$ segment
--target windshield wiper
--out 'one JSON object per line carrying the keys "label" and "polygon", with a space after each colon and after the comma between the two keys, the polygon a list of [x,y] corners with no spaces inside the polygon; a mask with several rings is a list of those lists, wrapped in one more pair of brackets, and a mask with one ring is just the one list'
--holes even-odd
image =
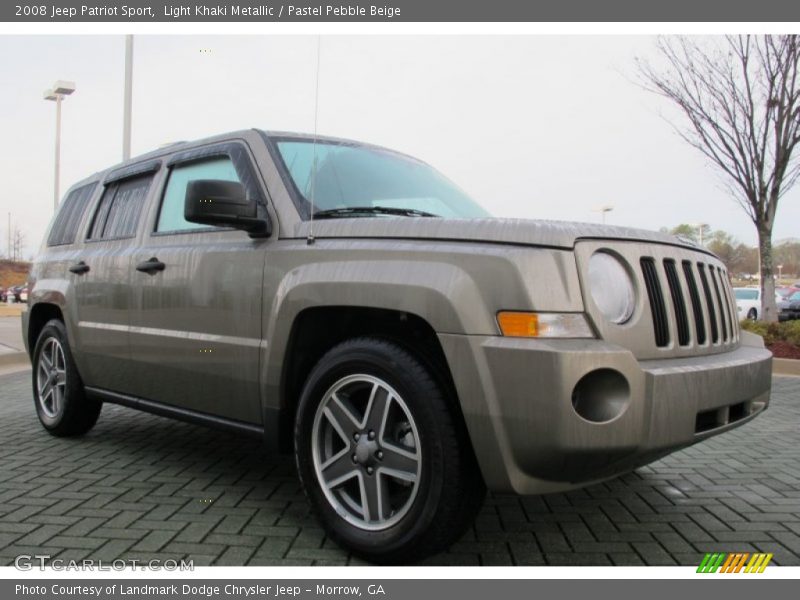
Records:
{"label": "windshield wiper", "polygon": [[317,211],[312,214],[315,219],[357,217],[361,216],[386,215],[416,217],[438,217],[438,215],[415,209],[407,208],[400,208],[373,206],[365,206],[361,207],[345,207],[322,210]]}

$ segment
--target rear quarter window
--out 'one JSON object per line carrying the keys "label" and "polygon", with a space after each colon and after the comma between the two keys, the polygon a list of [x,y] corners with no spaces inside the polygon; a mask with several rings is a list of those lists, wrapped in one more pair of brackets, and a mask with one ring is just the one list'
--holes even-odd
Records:
{"label": "rear quarter window", "polygon": [[103,239],[116,239],[133,237],[136,233],[145,202],[153,177],[152,175],[145,175],[114,182],[106,186],[95,214],[88,238],[92,240]]}
{"label": "rear quarter window", "polygon": [[50,231],[47,242],[48,246],[68,245],[74,243],[81,223],[97,184],[93,183],[72,190],[63,201]]}

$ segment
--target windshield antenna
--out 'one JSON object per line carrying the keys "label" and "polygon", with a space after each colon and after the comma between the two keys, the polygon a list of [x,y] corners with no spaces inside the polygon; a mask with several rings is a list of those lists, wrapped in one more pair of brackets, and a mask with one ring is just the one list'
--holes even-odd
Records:
{"label": "windshield antenna", "polygon": [[309,233],[307,239],[307,244],[312,246],[315,242],[314,231],[315,194],[316,188],[317,164],[317,138],[318,128],[319,94],[320,63],[321,45],[321,34],[317,35],[317,49],[316,72],[314,112],[314,125],[312,151],[312,167],[310,187],[310,201],[311,207]]}

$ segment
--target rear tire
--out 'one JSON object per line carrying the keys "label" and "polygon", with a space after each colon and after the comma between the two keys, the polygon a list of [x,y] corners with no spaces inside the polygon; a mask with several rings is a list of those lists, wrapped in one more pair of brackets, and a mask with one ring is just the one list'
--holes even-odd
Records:
{"label": "rear tire", "polygon": [[757,311],[755,308],[751,308],[748,312],[747,317],[748,319],[753,321],[757,320]]}
{"label": "rear tire", "polygon": [[52,435],[61,437],[82,435],[91,429],[97,421],[102,408],[102,402],[87,397],[80,377],[70,351],[65,326],[60,320],[53,319],[46,324],[40,333],[34,349],[32,360],[33,368],[32,379],[34,403],[40,423]]}
{"label": "rear tire", "polygon": [[414,562],[449,547],[470,526],[482,504],[486,490],[463,426],[453,417],[446,391],[417,358],[395,343],[381,339],[365,337],[347,341],[331,349],[313,369],[302,392],[295,427],[295,450],[299,475],[307,497],[331,539],[370,561],[381,563]]}

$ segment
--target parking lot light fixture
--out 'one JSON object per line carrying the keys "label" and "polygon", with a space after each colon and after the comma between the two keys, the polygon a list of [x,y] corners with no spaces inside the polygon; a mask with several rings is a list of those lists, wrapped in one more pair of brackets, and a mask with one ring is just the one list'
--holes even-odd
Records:
{"label": "parking lot light fixture", "polygon": [[55,150],[54,183],[54,210],[57,209],[59,198],[60,158],[61,116],[61,103],[64,97],[72,94],[76,89],[75,82],[59,80],[54,83],[53,87],[44,91],[43,99],[56,102],[56,127]]}
{"label": "parking lot light fixture", "polygon": [[611,205],[603,205],[593,209],[593,212],[597,212],[601,213],[602,217],[602,223],[605,224],[606,222],[606,214],[614,210],[614,207]]}

